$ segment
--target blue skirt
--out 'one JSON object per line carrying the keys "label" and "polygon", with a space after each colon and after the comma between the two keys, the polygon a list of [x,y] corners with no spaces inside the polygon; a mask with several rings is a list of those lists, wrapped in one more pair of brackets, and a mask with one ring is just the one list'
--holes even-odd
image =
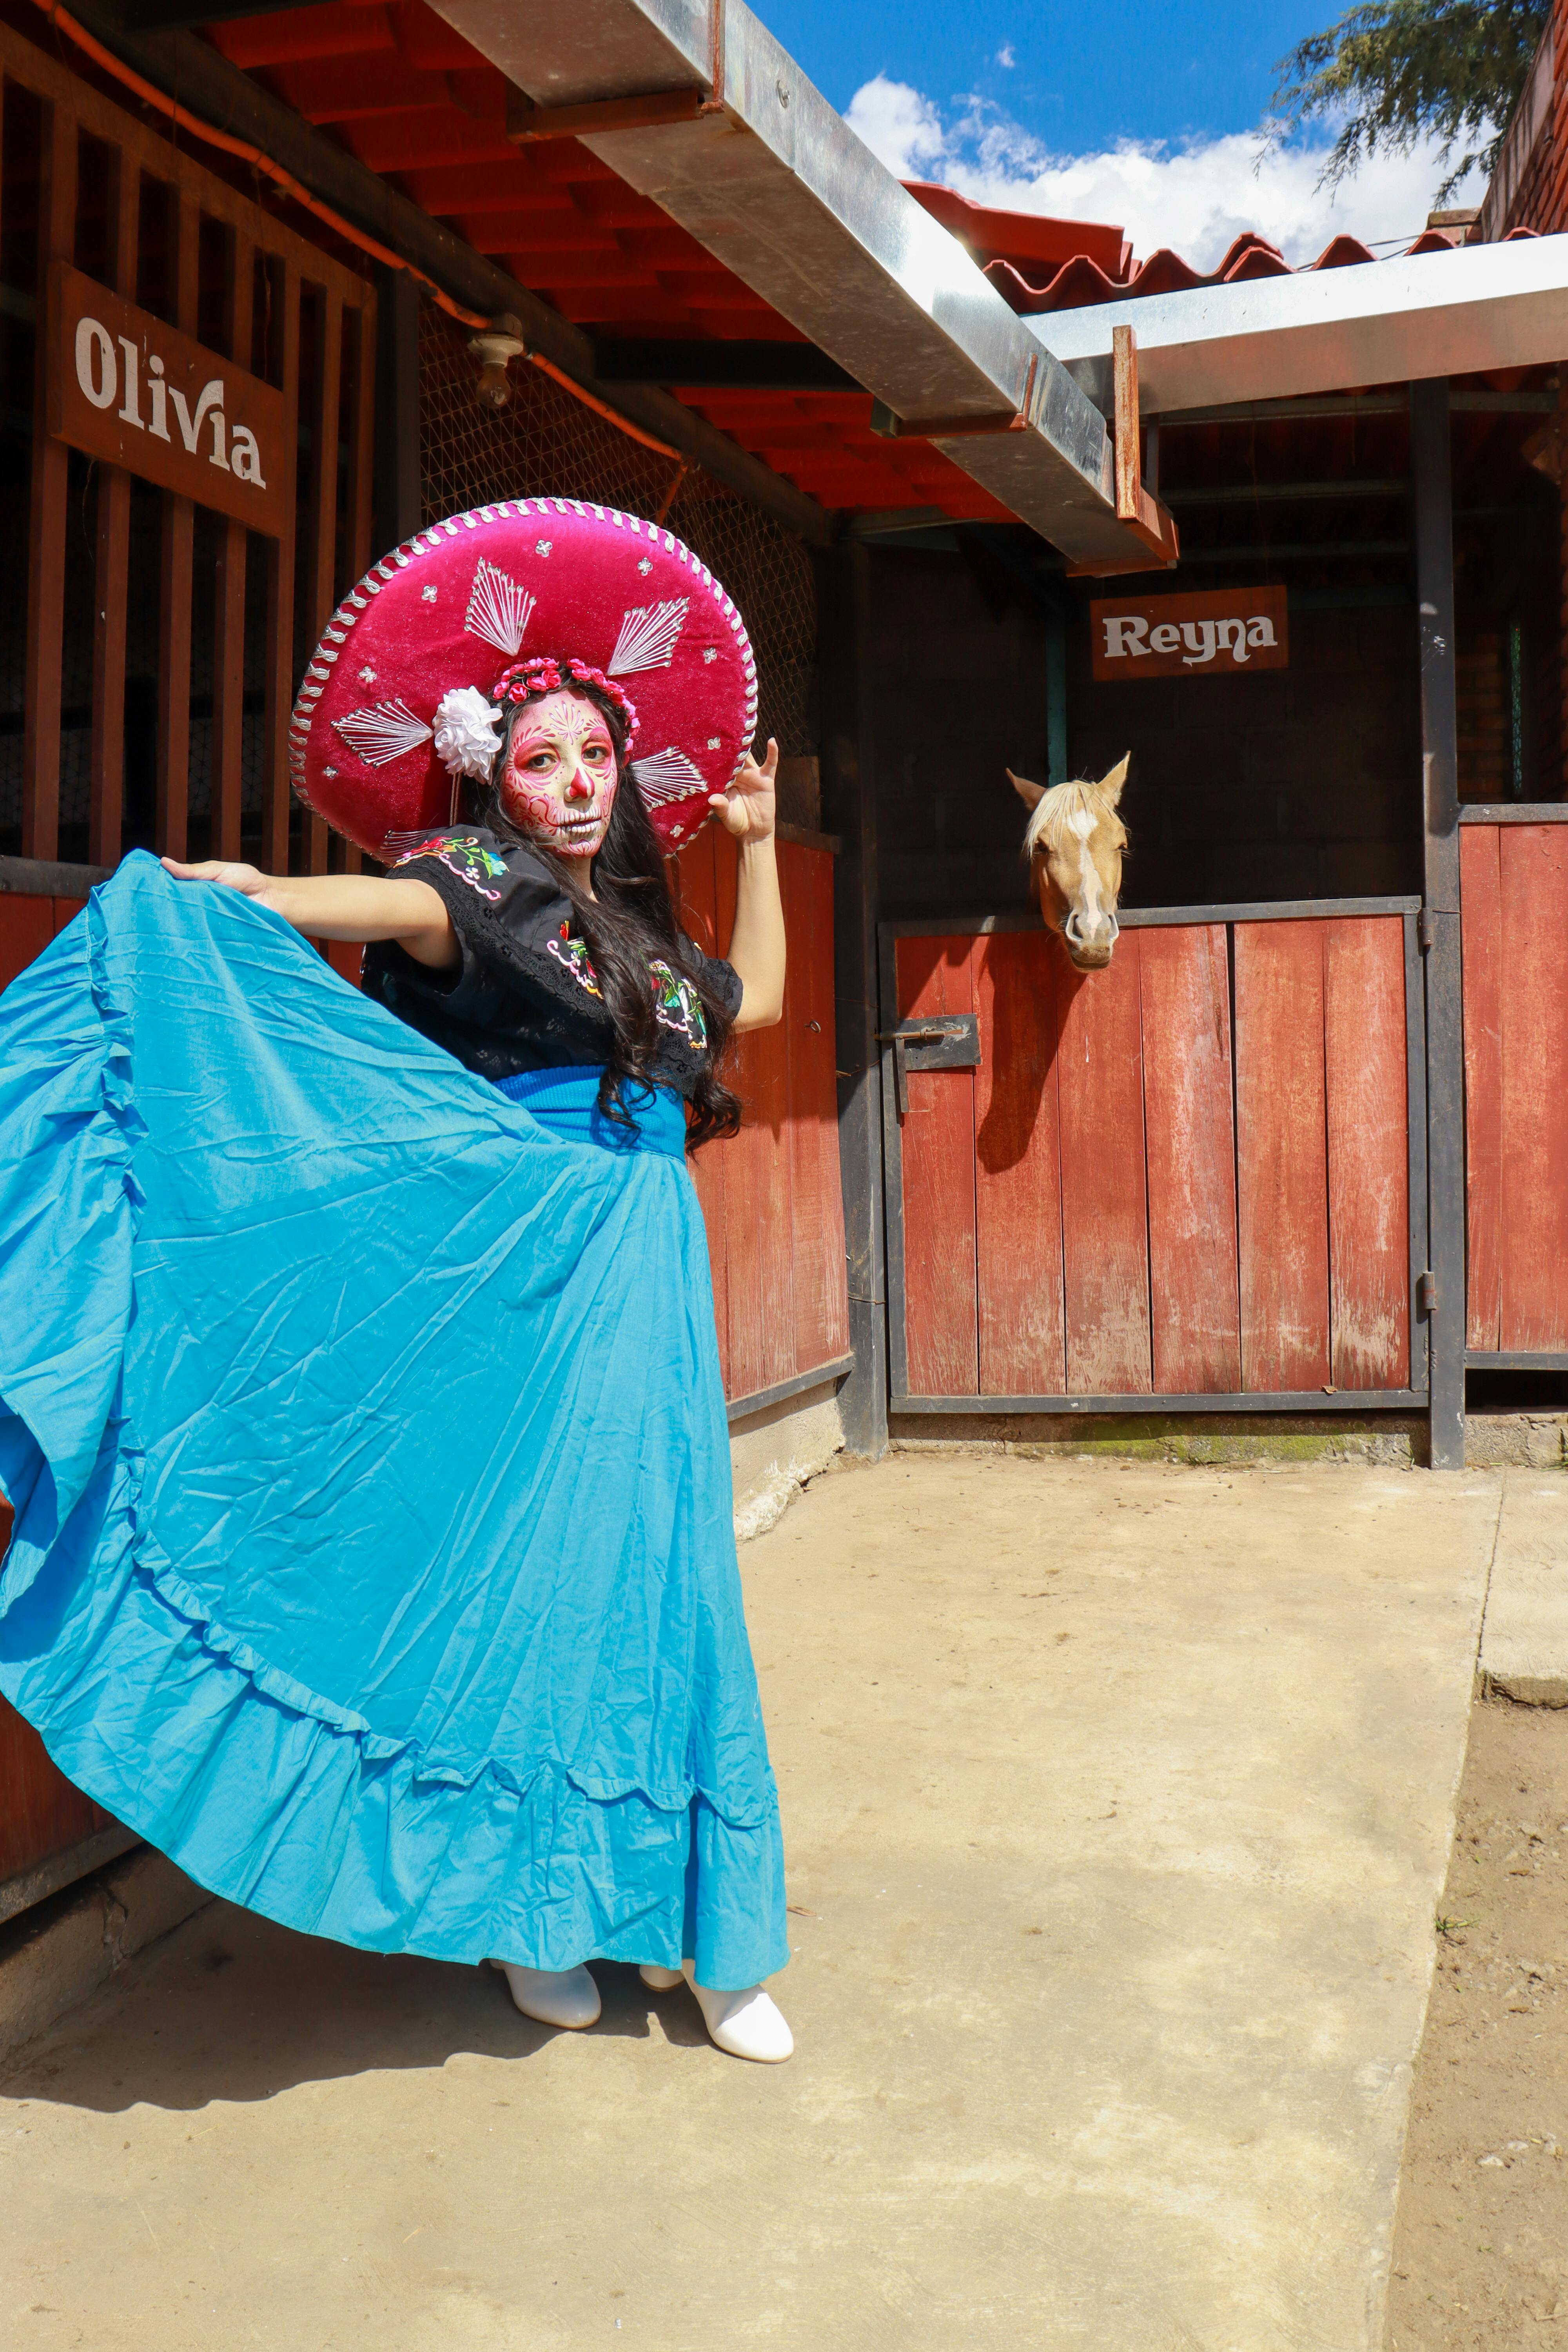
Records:
{"label": "blue skirt", "polygon": [[597,1071],[556,1071],[492,1087],[345,983],[280,919],[225,888],[174,882],[138,855],[0,999],[0,1483],[16,1515],[0,1580],[0,1685],[76,1784],[215,1892],[290,1927],[371,1949],[563,1969],[594,1956],[672,1966],[689,1956],[703,1983],[738,1989],[787,1959],[781,1835],[736,1569],[729,1451],[704,1230],[683,1159],[684,1108],[663,1091],[640,1106],[631,1136],[594,1109]]}

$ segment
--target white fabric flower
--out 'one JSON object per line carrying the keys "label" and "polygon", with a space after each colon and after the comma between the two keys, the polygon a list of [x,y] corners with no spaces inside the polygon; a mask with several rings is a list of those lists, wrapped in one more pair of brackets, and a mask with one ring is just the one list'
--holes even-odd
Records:
{"label": "white fabric flower", "polygon": [[437,706],[433,733],[436,751],[450,774],[464,773],[481,782],[489,777],[502,740],[496,729],[503,714],[479,688],[467,687],[449,690]]}

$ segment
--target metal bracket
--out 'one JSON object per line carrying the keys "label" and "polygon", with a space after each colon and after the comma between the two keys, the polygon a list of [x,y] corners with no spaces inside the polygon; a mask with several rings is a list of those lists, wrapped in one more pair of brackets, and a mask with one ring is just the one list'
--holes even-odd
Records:
{"label": "metal bracket", "polygon": [[[709,89],[685,89],[561,106],[536,105],[514,84],[507,84],[505,135],[510,143],[521,144],[685,123],[724,111],[724,0],[709,0]],[[780,86],[780,103],[788,104],[785,89]]]}
{"label": "metal bracket", "polygon": [[1031,429],[1039,355],[1032,353],[1027,360],[1023,385],[1016,410],[988,415],[961,415],[909,419],[900,416],[886,403],[873,399],[869,429],[879,437],[947,439],[985,436]]}
{"label": "metal bracket", "polygon": [[1416,916],[1416,931],[1418,950],[1424,953],[1430,951],[1436,942],[1436,928],[1435,911],[1426,908],[1421,908]]}
{"label": "metal bracket", "polygon": [[1416,1286],[1416,1304],[1419,1314],[1429,1317],[1438,1310],[1438,1289],[1436,1276],[1432,1271],[1425,1270],[1418,1276]]}
{"label": "metal bracket", "polygon": [[933,1017],[901,1024],[893,1031],[877,1033],[878,1042],[890,1042],[894,1047],[895,1091],[899,1118],[905,1118],[910,1110],[908,1082],[910,1070],[929,1071],[978,1067],[981,1057],[976,1014]]}
{"label": "metal bracket", "polygon": [[[1152,551],[1158,563],[1172,569],[1179,559],[1179,532],[1170,510],[1143,486],[1141,445],[1141,416],[1135,330],[1128,323],[1112,328],[1115,501],[1117,517]],[[1068,566],[1067,577],[1105,577],[1116,572],[1148,571],[1153,567],[1141,558]]]}

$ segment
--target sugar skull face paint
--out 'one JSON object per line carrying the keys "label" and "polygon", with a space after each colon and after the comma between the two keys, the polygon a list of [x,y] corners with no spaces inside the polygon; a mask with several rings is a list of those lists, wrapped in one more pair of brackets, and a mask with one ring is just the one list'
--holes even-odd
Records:
{"label": "sugar skull face paint", "polygon": [[614,745],[605,716],[589,699],[563,689],[525,705],[513,725],[500,782],[500,795],[505,813],[521,831],[560,855],[591,857],[605,840],[618,782]]}

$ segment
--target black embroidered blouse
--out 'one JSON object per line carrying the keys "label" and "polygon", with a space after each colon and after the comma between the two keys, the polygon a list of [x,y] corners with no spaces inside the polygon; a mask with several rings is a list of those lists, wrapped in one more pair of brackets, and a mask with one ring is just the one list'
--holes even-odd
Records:
{"label": "black embroidered blouse", "polygon": [[[437,833],[396,861],[395,876],[426,881],[442,896],[457,934],[462,962],[448,971],[423,967],[394,942],[373,943],[364,952],[364,990],[477,1074],[494,1082],[535,1068],[603,1065],[610,1058],[614,1031],[582,939],[575,934],[572,902],[535,853],[476,825]],[[650,982],[664,1046],[650,1066],[660,1081],[689,1098],[709,1051],[701,999],[687,976],[658,958],[650,964]],[[742,986],[732,967],[691,949],[706,981],[732,1013],[739,1009]]]}

